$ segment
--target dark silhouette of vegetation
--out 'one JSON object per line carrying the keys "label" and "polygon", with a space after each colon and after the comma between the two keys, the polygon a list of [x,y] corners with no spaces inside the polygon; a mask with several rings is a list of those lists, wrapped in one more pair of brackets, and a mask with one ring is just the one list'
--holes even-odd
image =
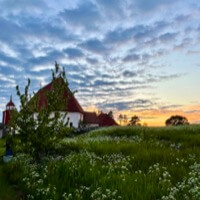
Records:
{"label": "dark silhouette of vegetation", "polygon": [[139,122],[140,122],[140,118],[136,115],[134,115],[133,117],[132,115],[130,122],[129,120],[129,125],[132,126],[140,125]]}
{"label": "dark silhouette of vegetation", "polygon": [[165,124],[167,125],[165,126],[173,126],[184,125],[188,125],[189,123],[187,118],[183,116],[177,115],[173,116],[170,117],[170,118],[166,120]]}
{"label": "dark silhouette of vegetation", "polygon": [[121,126],[123,122],[123,124],[126,124],[128,120],[127,115],[123,114],[125,115],[121,114],[118,116],[118,119],[120,123]]}
{"label": "dark silhouette of vegetation", "polygon": [[118,119],[120,123],[120,126],[123,120],[123,115],[121,113],[118,117]]}
{"label": "dark silhouette of vegetation", "polygon": [[124,124],[127,124],[128,120],[127,115],[125,115],[124,114],[123,119]]}

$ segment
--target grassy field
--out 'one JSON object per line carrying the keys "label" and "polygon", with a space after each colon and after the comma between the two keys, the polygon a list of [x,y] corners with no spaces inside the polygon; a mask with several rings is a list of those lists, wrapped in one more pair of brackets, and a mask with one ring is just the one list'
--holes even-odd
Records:
{"label": "grassy field", "polygon": [[5,151],[5,141],[2,139],[0,139],[0,156],[3,156]]}
{"label": "grassy field", "polygon": [[12,184],[17,184],[26,195],[28,199],[47,200],[53,199],[58,200],[66,199],[81,200],[87,200],[91,199],[100,200],[104,199],[109,200],[113,199],[132,200],[200,200],[200,126],[185,126],[183,127],[156,128],[140,127],[115,127],[96,130],[77,137],[69,138],[65,138],[55,145],[57,155],[50,157],[44,159],[42,163],[38,164],[33,163],[31,159],[25,155],[19,155],[16,161],[8,164],[5,172]]}
{"label": "grassy field", "polygon": [[[4,165],[2,161],[3,160],[0,160],[0,200],[16,200],[20,199],[19,196],[18,192],[15,190],[13,186],[9,183],[7,179],[6,174],[4,174],[4,170],[3,169]],[[4,155],[5,149],[5,141],[2,139],[0,139],[0,159]]]}

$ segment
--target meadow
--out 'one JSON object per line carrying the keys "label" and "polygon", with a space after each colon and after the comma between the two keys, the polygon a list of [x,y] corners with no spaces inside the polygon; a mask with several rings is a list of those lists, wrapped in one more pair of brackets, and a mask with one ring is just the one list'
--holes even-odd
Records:
{"label": "meadow", "polygon": [[24,194],[24,199],[47,200],[113,200],[176,200],[200,200],[200,125],[189,125],[191,126],[167,127],[160,128],[142,127],[114,127],[98,129],[82,135],[64,138],[55,144],[55,150],[54,154],[43,159],[41,163],[34,163],[31,158],[26,155],[18,153],[16,157],[12,162],[3,165],[3,174],[6,175],[10,185],[17,185]]}
{"label": "meadow", "polygon": [[[4,169],[5,165],[3,164],[2,160],[0,160],[0,200],[16,200],[20,199],[20,195],[18,190],[11,184],[10,184],[8,179],[7,178],[5,172],[4,174]],[[4,154],[5,152],[5,141],[4,139],[0,139],[0,157],[1,159]]]}

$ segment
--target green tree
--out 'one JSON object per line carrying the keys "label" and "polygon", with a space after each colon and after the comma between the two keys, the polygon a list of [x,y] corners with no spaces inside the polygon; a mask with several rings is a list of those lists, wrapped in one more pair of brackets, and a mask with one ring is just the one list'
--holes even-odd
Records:
{"label": "green tree", "polygon": [[120,123],[120,126],[123,120],[123,115],[121,113],[118,117],[118,119]]}
{"label": "green tree", "polygon": [[188,125],[189,123],[187,118],[183,116],[177,115],[173,116],[170,117],[170,118],[165,121],[166,126],[173,126],[184,125]]}
{"label": "green tree", "polygon": [[140,118],[136,115],[134,115],[133,117],[132,115],[130,122],[129,120],[129,125],[133,126],[137,125],[141,125],[138,123],[140,122]]}
{"label": "green tree", "polygon": [[20,111],[15,110],[11,124],[12,127],[18,132],[22,148],[24,152],[29,154],[33,157],[35,161],[39,162],[43,156],[47,156],[52,152],[57,141],[60,136],[68,131],[67,124],[68,122],[64,123],[64,119],[67,113],[65,115],[61,115],[59,111],[62,110],[63,106],[67,104],[67,98],[63,98],[64,92],[65,90],[69,90],[64,68],[61,70],[58,64],[55,62],[55,70],[52,70],[52,85],[50,90],[44,94],[47,100],[46,105],[39,108],[39,101],[40,95],[36,94],[32,97],[29,95],[30,79],[28,79],[28,83],[25,88],[24,93],[21,93],[18,85],[16,88],[20,101]]}
{"label": "green tree", "polygon": [[123,119],[124,124],[127,125],[128,120],[127,115],[124,114]]}

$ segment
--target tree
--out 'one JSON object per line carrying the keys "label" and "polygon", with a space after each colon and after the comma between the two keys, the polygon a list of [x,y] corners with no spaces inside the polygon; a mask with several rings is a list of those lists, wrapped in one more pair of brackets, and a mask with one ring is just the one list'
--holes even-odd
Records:
{"label": "tree", "polygon": [[30,81],[29,78],[23,94],[20,91],[19,86],[16,87],[17,93],[19,97],[20,101],[20,111],[15,110],[13,117],[11,121],[11,126],[18,132],[22,148],[24,152],[29,154],[33,157],[35,161],[39,162],[42,156],[46,156],[52,152],[54,146],[60,135],[68,131],[67,126],[66,126],[68,122],[64,123],[64,119],[67,113],[61,116],[60,111],[65,103],[67,103],[67,99],[63,100],[64,90],[68,88],[68,84],[65,73],[64,69],[61,70],[58,64],[55,62],[55,70],[52,70],[52,86],[49,92],[45,94],[47,101],[47,105],[39,109],[39,102],[37,93],[32,99],[29,93]]}
{"label": "tree", "polygon": [[148,127],[148,125],[145,121],[143,124],[143,127]]}
{"label": "tree", "polygon": [[132,115],[130,122],[129,120],[129,125],[133,126],[140,125],[139,122],[140,122],[140,118],[136,115],[134,115],[133,117]]}
{"label": "tree", "polygon": [[128,120],[127,115],[124,114],[123,119],[124,124],[126,125]]}
{"label": "tree", "polygon": [[120,123],[121,126],[122,124],[122,123],[126,125],[128,120],[128,119],[126,114],[120,114],[118,117],[118,119]]}
{"label": "tree", "polygon": [[121,122],[123,121],[123,115],[121,113],[118,117],[118,119],[120,123],[121,126]]}
{"label": "tree", "polygon": [[165,121],[166,126],[173,126],[184,125],[188,125],[189,123],[187,118],[183,116],[177,115],[173,116],[170,117],[170,118]]}

